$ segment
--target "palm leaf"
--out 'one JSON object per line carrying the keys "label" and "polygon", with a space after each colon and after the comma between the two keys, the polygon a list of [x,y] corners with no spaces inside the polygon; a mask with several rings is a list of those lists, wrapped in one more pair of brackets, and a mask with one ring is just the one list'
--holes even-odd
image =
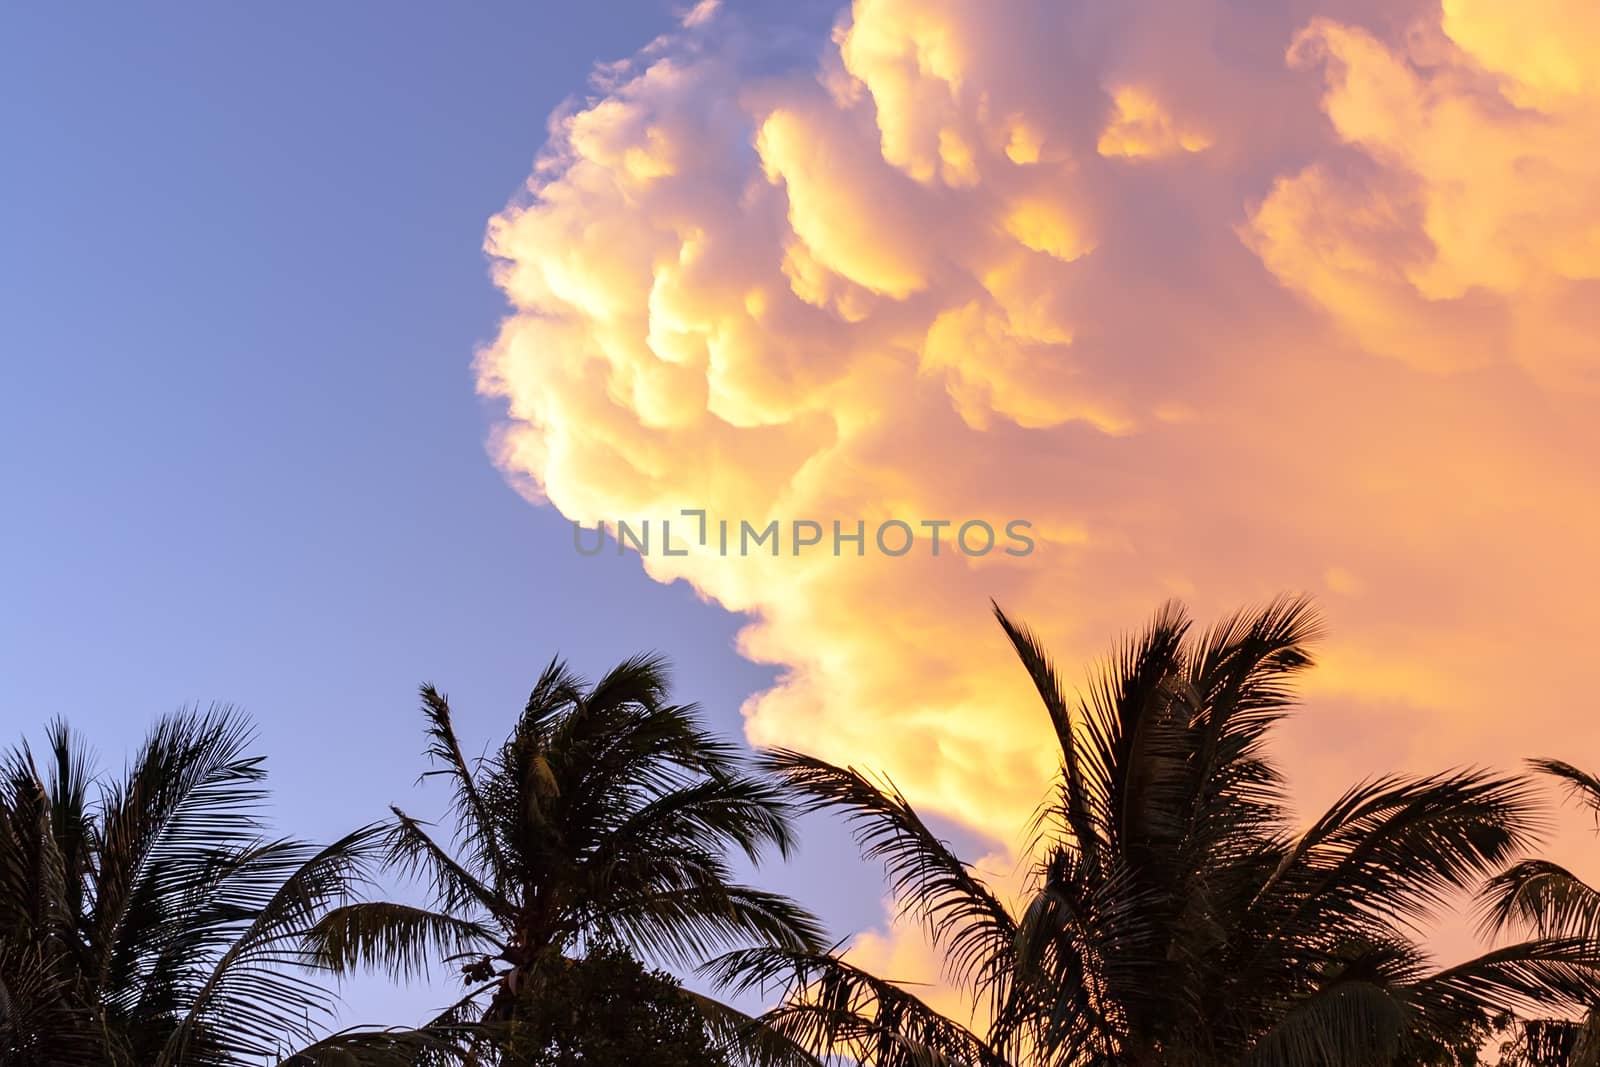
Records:
{"label": "palm leaf", "polygon": [[304,936],[305,951],[320,965],[341,974],[360,968],[382,969],[397,981],[428,974],[431,961],[455,959],[467,955],[494,955],[505,948],[490,927],[430,909],[388,902],[356,902],[330,909]]}
{"label": "palm leaf", "polygon": [[841,768],[795,751],[779,749],[765,754],[762,765],[782,777],[799,796],[804,811],[843,811],[865,858],[883,861],[894,894],[906,912],[924,920],[935,943],[944,949],[952,977],[1002,998],[1011,972],[1011,947],[1018,933],[1015,920],[987,886],[924,823],[903,795],[891,785],[881,789],[853,768]]}

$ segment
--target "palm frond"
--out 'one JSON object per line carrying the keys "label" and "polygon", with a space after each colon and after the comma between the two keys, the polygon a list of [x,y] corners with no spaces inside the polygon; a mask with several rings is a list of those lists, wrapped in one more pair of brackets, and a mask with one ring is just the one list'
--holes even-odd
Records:
{"label": "palm frond", "polygon": [[277,1067],[441,1067],[448,1064],[480,1062],[474,1053],[483,1036],[483,1028],[476,1026],[429,1026],[415,1029],[397,1028],[349,1028],[318,1040],[281,1059]]}
{"label": "palm frond", "polygon": [[782,777],[800,798],[803,811],[843,811],[865,858],[883,862],[895,897],[904,910],[925,922],[935,943],[943,949],[952,977],[1001,998],[1012,970],[1012,945],[1018,933],[1015,920],[986,884],[930,830],[903,795],[891,785],[881,788],[852,768],[843,768],[791,750],[778,749],[764,754],[763,766]]}
{"label": "palm frond", "polygon": [[355,902],[331,909],[305,933],[304,948],[318,964],[340,974],[361,968],[382,970],[398,981],[429,974],[430,962],[453,959],[466,955],[496,955],[506,947],[489,927],[430,909],[388,902]]}
{"label": "palm frond", "polygon": [[312,1018],[332,1018],[332,998],[324,988],[296,972],[318,965],[318,957],[305,951],[305,939],[326,911],[366,882],[366,866],[375,857],[384,828],[375,824],[359,829],[318,850],[292,842],[272,842],[239,856],[220,885],[213,906],[248,914],[249,919],[190,998],[183,1020],[170,1037],[156,1067],[183,1063],[183,1051],[196,1033],[223,1034],[223,1046],[237,1056],[266,1056],[287,1035],[309,1040]]}
{"label": "palm frond", "polygon": [[604,864],[611,858],[660,846],[697,848],[713,854],[733,845],[753,862],[759,862],[769,845],[786,855],[795,843],[789,804],[781,790],[771,783],[748,775],[716,776],[656,796],[626,815],[613,827],[606,829],[596,849],[596,863]]}
{"label": "palm frond", "polygon": [[1514,927],[1534,930],[1543,936],[1572,937],[1600,940],[1600,893],[1564,867],[1548,860],[1530,859],[1513,864],[1487,881],[1481,896],[1484,932],[1493,935]]}
{"label": "palm frond", "polygon": [[583,918],[582,932],[591,938],[609,939],[636,946],[647,956],[677,965],[691,965],[731,945],[754,943],[774,945],[801,951],[816,950],[826,941],[823,929],[816,918],[787,896],[730,882],[723,871],[699,871],[685,865],[670,882],[643,893],[606,893],[608,903]]}
{"label": "palm frond", "polygon": [[494,872],[507,870],[507,866],[497,835],[498,829],[480,792],[472,770],[463,753],[453,725],[448,699],[431,684],[424,683],[419,689],[427,724],[428,747],[426,755],[440,767],[424,773],[424,777],[442,775],[450,778],[454,792],[458,838],[468,847],[472,860],[480,869]]}
{"label": "palm frond", "polygon": [[1544,758],[1531,760],[1529,764],[1537,771],[1555,778],[1564,784],[1570,796],[1596,815],[1600,817],[1600,779],[1568,763],[1556,759]]}
{"label": "palm frond", "polygon": [[1462,771],[1415,778],[1392,776],[1368,781],[1344,793],[1290,849],[1266,889],[1290,892],[1297,898],[1296,914],[1303,918],[1314,911],[1329,922],[1398,921],[1410,924],[1425,922],[1452,893],[1466,889],[1533,842],[1541,827],[1528,783],[1520,778],[1493,775],[1482,771]]}
{"label": "palm frond", "polygon": [[701,969],[718,987],[738,992],[779,989],[784,993],[778,1005],[757,1018],[770,1029],[820,1057],[841,1056],[875,1067],[1011,1067],[1006,1058],[975,1033],[944,1016],[900,986],[862,970],[830,954],[798,953],[776,948],[752,948],[726,953]]}
{"label": "palm frond", "polygon": [[194,888],[196,878],[216,870],[213,856],[226,851],[242,852],[252,846],[263,830],[258,808],[265,797],[261,759],[245,754],[252,734],[247,722],[231,708],[215,705],[205,713],[181,713],[163,718],[150,734],[124,780],[109,784],[100,802],[100,834],[91,885],[95,919],[88,943],[99,962],[96,983],[102,989],[130,989],[145,946],[161,937],[161,923]]}
{"label": "palm frond", "polygon": [[1542,938],[1501,947],[1417,980],[1405,990],[1407,1005],[1435,1030],[1447,1033],[1492,1017],[1506,1010],[1522,1013],[1561,1014],[1584,1012],[1600,1001],[1600,947],[1587,940],[1575,938]]}
{"label": "palm frond", "polygon": [[1344,1067],[1356,1064],[1386,1064],[1395,1063],[1405,1042],[1408,1020],[1406,1007],[1391,989],[1370,980],[1339,981],[1294,1004],[1254,1045],[1246,1062],[1251,1067]]}
{"label": "palm frond", "polygon": [[732,1064],[742,1067],[823,1067],[820,1060],[794,1041],[766,1024],[759,1018],[740,1011],[710,996],[685,988],[680,992],[697,1009],[713,1042]]}
{"label": "palm frond", "polygon": [[[390,806],[394,821],[386,832],[387,855],[386,865],[407,877],[425,876],[433,897],[442,909],[454,913],[484,913],[502,922],[511,921],[511,904],[452,856],[427,833],[427,824],[413,818],[396,806]],[[503,869],[490,880],[502,881],[509,870]]]}
{"label": "palm frond", "polygon": [[1062,756],[1060,791],[1063,800],[1056,812],[1071,834],[1075,846],[1094,864],[1100,846],[1100,830],[1091,814],[1091,802],[1079,757],[1079,742],[1064,691],[1052,661],[1030,629],[1009,619],[996,603],[991,602],[994,614],[1031,679],[1045,707],[1055,733]]}

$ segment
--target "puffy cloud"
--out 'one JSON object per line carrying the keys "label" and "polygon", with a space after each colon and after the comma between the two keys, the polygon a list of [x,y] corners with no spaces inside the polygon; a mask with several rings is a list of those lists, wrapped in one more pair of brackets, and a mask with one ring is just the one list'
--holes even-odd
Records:
{"label": "puffy cloud", "polygon": [[1115,113],[1100,136],[1097,147],[1101,155],[1134,158],[1157,158],[1177,152],[1199,152],[1211,146],[1211,140],[1206,134],[1180,127],[1159,101],[1138,87],[1123,87],[1113,93]]}
{"label": "puffy cloud", "polygon": [[1600,35],[1583,31],[1596,17],[1588,5],[1550,1],[1512,8],[1479,0],[1446,2],[1438,25],[1422,25],[1397,47],[1365,30],[1327,18],[1314,18],[1287,51],[1290,64],[1323,71],[1327,87],[1322,105],[1335,133],[1355,158],[1318,160],[1279,181],[1252,218],[1249,237],[1275,275],[1327,307],[1365,346],[1435,371],[1494,365],[1509,358],[1552,387],[1600,389],[1587,309],[1600,293],[1600,227],[1591,193],[1600,177],[1600,84],[1592,74]]}
{"label": "puffy cloud", "polygon": [[[645,569],[750,617],[740,649],[783,674],[745,707],[749,737],[883,770],[917,803],[1011,845],[1053,766],[1046,726],[986,609],[990,597],[1039,629],[1067,666],[1086,663],[1166,596],[1186,597],[1202,616],[1291,587],[1323,594],[1334,633],[1283,748],[1308,805],[1372,771],[1593,750],[1587,706],[1600,436],[1587,412],[1600,363],[1592,338],[1599,252],[1597,89],[1581,3],[1493,3],[1097,3],[858,0],[800,70],[767,62],[759,29],[701,3],[678,35],[607,71],[595,96],[560,112],[526,194],[492,222],[487,243],[512,311],[478,360],[480,390],[506,403],[494,455],[526,491],[577,521],[656,525]],[[1033,553],[968,555],[951,540],[964,520],[1032,522]],[[781,525],[781,552],[719,553],[716,520]],[[898,517],[918,535],[913,551],[893,557],[872,542],[879,523]],[[674,544],[698,541],[685,508],[708,513],[709,544],[666,556],[658,523],[671,518]],[[817,522],[823,547],[792,552],[797,520]],[[861,520],[867,542],[828,549]]]}

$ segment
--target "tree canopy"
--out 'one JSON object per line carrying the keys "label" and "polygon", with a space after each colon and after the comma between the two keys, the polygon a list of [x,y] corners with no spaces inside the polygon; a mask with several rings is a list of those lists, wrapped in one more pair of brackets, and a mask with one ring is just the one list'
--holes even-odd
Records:
{"label": "tree canopy", "polygon": [[[441,1023],[500,1023],[511,1019],[524,991],[536,984],[547,987],[563,962],[595,942],[622,946],[652,961],[693,967],[726,948],[758,946],[821,952],[826,941],[819,922],[790,898],[738,882],[729,861],[734,854],[759,862],[769,850],[786,855],[795,843],[790,804],[775,781],[745,764],[737,747],[705,730],[696,707],[671,701],[665,661],[644,655],[623,662],[591,685],[555,661],[540,676],[505,742],[487,758],[469,762],[455,731],[448,699],[430,685],[421,690],[431,768],[425,773],[450,785],[452,828],[446,836],[396,807],[384,835],[390,868],[421,879],[432,892],[430,907],[373,901],[345,904],[323,917],[312,937],[318,960],[338,970],[377,965],[401,979],[447,960],[458,969],[465,988],[459,1001],[439,1017]],[[755,1035],[755,1025],[728,1006],[701,997],[695,1001],[726,1050],[755,1062],[806,1063],[808,1058],[773,1035]]]}
{"label": "tree canopy", "polygon": [[677,980],[663,971],[649,969],[619,945],[601,942],[576,959],[561,959],[552,973],[535,975],[528,988],[519,995],[506,1046],[506,1067],[729,1067],[729,1060],[714,1039],[699,1008]]}
{"label": "tree canopy", "polygon": [[843,813],[867,856],[882,860],[903,911],[924,922],[948,960],[947,978],[972,994],[976,1028],[937,1013],[910,991],[833,955],[764,947],[729,954],[714,967],[715,977],[740,989],[787,982],[788,996],[766,1021],[816,1053],[841,1054],[874,1067],[1336,1067],[1473,1062],[1496,1017],[1505,1009],[1579,1010],[1596,1000],[1594,941],[1579,936],[1538,936],[1441,970],[1435,967],[1417,931],[1458,894],[1474,890],[1533,843],[1538,823],[1534,793],[1526,778],[1477,770],[1382,776],[1355,785],[1307,826],[1296,820],[1268,743],[1274,727],[1293,707],[1293,678],[1308,667],[1320,623],[1308,601],[1286,597],[1201,630],[1174,604],[1116,649],[1072,702],[1050,658],[1032,634],[997,610],[997,619],[1035,687],[1060,748],[1060,771],[1034,829],[1033,870],[1023,898],[1007,902],[942,842],[898,791],[860,771],[792,751],[773,751],[766,761],[811,809]]}

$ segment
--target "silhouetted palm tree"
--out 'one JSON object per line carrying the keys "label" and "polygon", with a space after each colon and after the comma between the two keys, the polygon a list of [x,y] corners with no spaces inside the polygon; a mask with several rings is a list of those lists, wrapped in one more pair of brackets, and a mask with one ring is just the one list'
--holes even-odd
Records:
{"label": "silhouetted palm tree", "polygon": [[[1545,859],[1526,859],[1512,866],[1492,881],[1486,900],[1485,925],[1489,931],[1499,933],[1512,928],[1530,929],[1541,936],[1578,938],[1600,945],[1600,893],[1565,867]],[[1541,1063],[1566,1063],[1574,1067],[1600,1067],[1600,1013],[1593,1005],[1583,1023],[1557,1019],[1534,1020],[1531,1035],[1524,1035],[1524,1044],[1546,1051]],[[1556,758],[1530,761],[1533,768],[1561,782],[1571,798],[1590,811],[1600,822],[1600,778]]]}
{"label": "silhouetted palm tree", "polygon": [[1306,600],[1283,599],[1195,635],[1183,609],[1170,605],[1113,657],[1071,706],[1048,657],[1029,631],[995,612],[1042,699],[1060,745],[1062,770],[1037,823],[1031,889],[1014,909],[939,840],[899,792],[864,775],[788,750],[768,759],[811,808],[846,812],[866,855],[883,860],[902,909],[925,922],[948,959],[948,978],[972,993],[976,1022],[969,1026],[941,1015],[908,990],[829,955],[766,947],[727,954],[708,971],[732,988],[785,986],[786,1000],[766,1017],[771,1026],[814,1050],[847,1055],[871,1067],[1113,1067],[1341,1067],[1468,1062],[1503,1007],[1582,1005],[1593,992],[1595,953],[1586,941],[1556,937],[1512,945],[1448,969],[1434,970],[1416,928],[1453,894],[1472,887],[1529,843],[1535,825],[1528,782],[1474,771],[1370,780],[1350,790],[1308,828],[1296,833],[1281,777],[1265,749],[1269,733],[1291,705],[1290,679],[1311,663],[1306,647],[1320,626]]}
{"label": "silhouetted palm tree", "polygon": [[[1486,913],[1487,928],[1496,931],[1523,925],[1547,934],[1575,936],[1600,941],[1600,893],[1566,868],[1545,859],[1527,859],[1513,865],[1493,880]],[[1566,789],[1570,797],[1587,808],[1600,820],[1600,779],[1555,758],[1529,761],[1535,769],[1558,780]]]}
{"label": "silhouetted palm tree", "polygon": [[[819,924],[791,899],[735,882],[727,857],[735,850],[756,861],[769,846],[786,855],[794,844],[787,805],[777,784],[746,772],[736,749],[703,730],[695,707],[670,702],[664,660],[643,656],[627,660],[589,687],[557,660],[541,676],[510,736],[492,756],[468,762],[454,730],[448,700],[429,685],[421,689],[433,775],[451,783],[454,832],[447,842],[397,807],[387,834],[389,864],[426,881],[433,897],[430,907],[385,902],[351,903],[330,913],[319,926],[314,942],[322,959],[334,967],[379,966],[401,980],[442,959],[459,966],[468,991],[441,1020],[507,1021],[530,984],[560,973],[560,960],[598,941],[616,942],[664,964],[696,964],[729,945],[754,943],[803,953],[822,950]],[[744,1016],[705,997],[696,998],[714,1032],[747,1059],[809,1060],[770,1035],[751,1032]]]}
{"label": "silhouetted palm tree", "polygon": [[[61,723],[50,726],[44,774],[26,744],[10,752],[0,767],[0,1061],[10,1067],[207,1067],[268,1063],[312,1038],[317,1023],[329,1016],[330,996],[302,968],[316,964],[301,948],[301,937],[329,905],[343,900],[365,852],[377,846],[377,827],[357,831],[326,847],[266,837],[258,812],[264,775],[259,758],[246,755],[250,732],[241,717],[225,709],[173,715],[160,721],[121,778],[98,779],[84,745]],[[353,1063],[383,1058],[341,1038],[321,1041],[309,1063],[337,1050]]]}

